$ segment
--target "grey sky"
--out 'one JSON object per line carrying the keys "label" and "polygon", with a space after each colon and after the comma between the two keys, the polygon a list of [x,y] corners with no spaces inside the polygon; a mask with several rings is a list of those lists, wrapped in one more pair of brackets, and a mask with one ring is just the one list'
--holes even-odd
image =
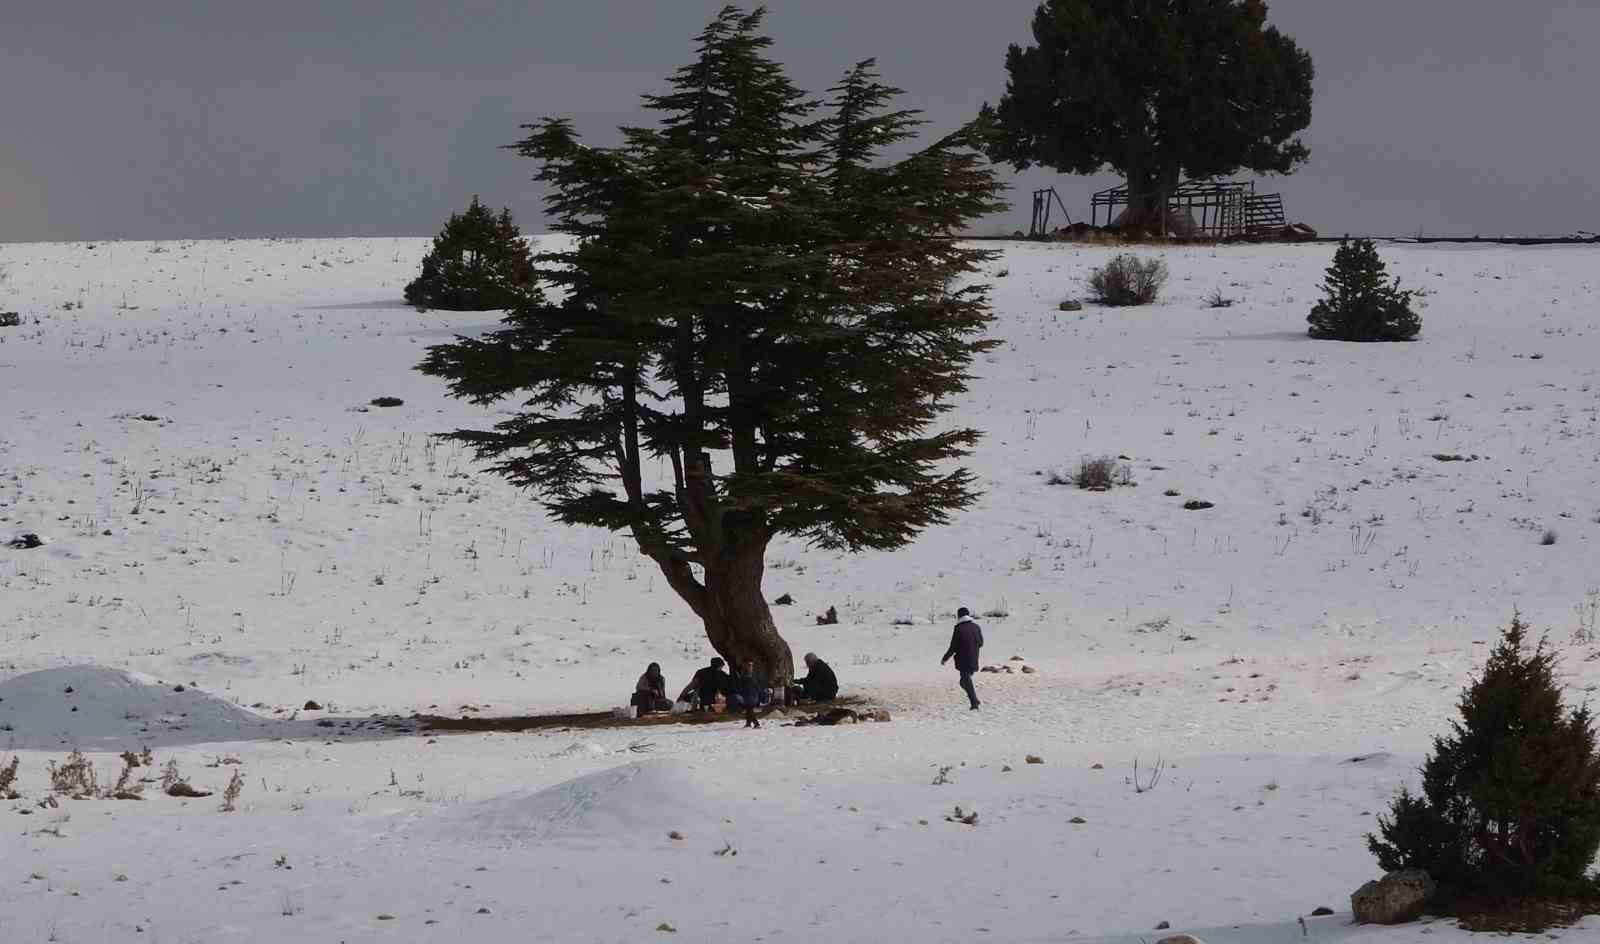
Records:
{"label": "grey sky", "polygon": [[[495,147],[518,138],[517,124],[545,115],[569,115],[592,143],[610,143],[615,125],[645,120],[637,102],[691,54],[691,39],[723,0],[457,0],[107,0],[0,3],[0,240],[430,234],[475,192],[493,205],[509,205],[529,232],[542,228],[532,163]],[[1592,176],[1600,135],[1594,89],[1600,88],[1600,1],[1577,0],[1271,0],[1271,19],[1312,53],[1318,72],[1309,164],[1293,176],[1268,181],[1283,192],[1290,215],[1329,233],[1600,231],[1600,187]],[[1005,45],[1025,41],[1036,0],[772,0],[768,29],[797,83],[819,93],[851,62],[875,55],[886,80],[909,91],[903,103],[924,109],[937,131],[954,127],[1003,91]],[[1013,179],[1015,209],[990,229],[1026,227],[1028,189],[1054,184],[1076,218],[1107,178],[1075,178],[1036,168]]]}

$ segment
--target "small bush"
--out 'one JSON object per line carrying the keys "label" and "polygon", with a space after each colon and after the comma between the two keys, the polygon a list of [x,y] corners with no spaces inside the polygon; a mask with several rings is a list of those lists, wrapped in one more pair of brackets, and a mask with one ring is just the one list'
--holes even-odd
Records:
{"label": "small bush", "polygon": [[1550,546],[1556,544],[1558,539],[1555,530],[1546,530],[1541,537],[1539,544],[1542,546]]}
{"label": "small bush", "polygon": [[1225,297],[1219,288],[1213,291],[1213,293],[1205,298],[1207,306],[1214,309],[1231,307],[1236,301],[1231,298]]}
{"label": "small bush", "polygon": [[223,812],[235,812],[237,801],[242,792],[244,781],[241,771],[235,768],[223,794],[223,802],[219,808]]}
{"label": "small bush", "polygon": [[1421,321],[1410,305],[1419,292],[1399,289],[1399,280],[1387,281],[1385,266],[1371,240],[1359,239],[1353,241],[1341,240],[1323,284],[1325,297],[1315,305],[1308,316],[1309,334],[1313,338],[1352,341],[1411,341],[1420,333]]}
{"label": "small bush", "polygon": [[49,774],[52,792],[75,798],[94,797],[97,792],[97,779],[93,766],[80,751],[74,750],[69,755],[65,762],[59,766],[53,761],[48,763]]}
{"label": "small bush", "polygon": [[513,308],[528,298],[534,287],[534,267],[531,254],[507,208],[497,216],[474,196],[468,210],[452,216],[434,241],[432,250],[424,257],[419,276],[405,287],[405,300],[416,307],[452,310],[484,310]]}
{"label": "small bush", "polygon": [[1104,305],[1119,306],[1145,305],[1154,301],[1167,278],[1166,265],[1159,259],[1142,260],[1130,254],[1120,254],[1104,266],[1093,271],[1089,278],[1089,286],[1096,300]]}
{"label": "small bush", "polygon": [[9,763],[0,767],[0,799],[13,800],[20,798],[14,787],[20,765],[20,756],[14,755]]}
{"label": "small bush", "polygon": [[389,396],[381,396],[371,400],[369,405],[386,409],[403,405],[404,401],[400,398]]}
{"label": "small bush", "polygon": [[1411,867],[1427,870],[1449,898],[1596,894],[1595,882],[1585,876],[1600,846],[1600,764],[1592,718],[1587,705],[1567,711],[1556,678],[1556,658],[1542,640],[1528,652],[1525,624],[1515,615],[1477,680],[1463,692],[1451,735],[1435,738],[1434,751],[1423,766],[1421,795],[1402,789],[1386,817],[1379,818],[1379,835],[1368,834],[1367,843],[1385,872]]}
{"label": "small bush", "polygon": [[1131,469],[1126,465],[1109,456],[1083,458],[1070,481],[1080,489],[1100,491],[1108,490],[1115,486],[1132,484]]}

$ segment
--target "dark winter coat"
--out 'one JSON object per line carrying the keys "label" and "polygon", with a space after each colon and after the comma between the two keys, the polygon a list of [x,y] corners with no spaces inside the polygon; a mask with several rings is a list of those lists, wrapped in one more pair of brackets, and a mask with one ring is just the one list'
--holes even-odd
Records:
{"label": "dark winter coat", "polygon": [[954,657],[957,670],[966,673],[977,672],[979,668],[979,652],[983,644],[982,628],[970,618],[965,618],[955,625],[949,648],[942,661]]}
{"label": "dark winter coat", "polygon": [[726,696],[731,690],[731,678],[723,669],[706,666],[697,671],[684,691],[682,698],[693,692],[697,692],[702,706],[710,706],[719,694]]}
{"label": "dark winter coat", "polygon": [[641,675],[636,685],[636,694],[649,694],[661,700],[666,700],[666,683],[663,675],[659,674],[653,675],[647,671]]}
{"label": "dark winter coat", "polygon": [[745,706],[758,705],[768,686],[764,678],[758,672],[747,675],[743,674],[732,676],[730,680],[730,694],[737,694],[744,702]]}
{"label": "dark winter coat", "polygon": [[809,673],[805,678],[797,680],[797,684],[801,687],[806,698],[813,701],[824,702],[832,701],[838,694],[839,685],[835,673],[823,660],[817,659],[811,664]]}

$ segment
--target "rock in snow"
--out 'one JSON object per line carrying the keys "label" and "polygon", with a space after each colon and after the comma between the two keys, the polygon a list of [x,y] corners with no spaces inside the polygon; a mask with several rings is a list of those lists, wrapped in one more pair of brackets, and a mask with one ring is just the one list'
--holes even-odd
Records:
{"label": "rock in snow", "polygon": [[1356,922],[1389,925],[1415,920],[1422,915],[1424,906],[1436,889],[1436,884],[1425,871],[1412,869],[1390,872],[1381,879],[1367,882],[1351,895],[1352,911]]}

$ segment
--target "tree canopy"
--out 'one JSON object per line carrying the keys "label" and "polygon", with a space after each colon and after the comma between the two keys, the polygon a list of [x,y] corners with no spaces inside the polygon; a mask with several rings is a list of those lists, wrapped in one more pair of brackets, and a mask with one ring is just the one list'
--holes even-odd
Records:
{"label": "tree canopy", "polygon": [[772,40],[758,32],[765,13],[728,7],[698,36],[697,53],[647,105],[661,116],[658,126],[626,128],[617,148],[587,147],[565,119],[532,123],[514,149],[540,163],[537,179],[549,185],[548,212],[571,241],[537,258],[539,280],[550,289],[511,310],[501,331],[431,348],[419,369],[448,381],[452,394],[484,405],[514,398],[518,411],[492,428],[454,432],[506,478],[531,490],[558,521],[627,531],[703,621],[714,648],[735,664],[749,655],[773,678],[790,678],[793,663],[760,592],[765,550],[778,534],[844,550],[898,547],[976,499],[972,476],[952,464],[978,439],[977,431],[937,424],[964,386],[989,316],[985,288],[966,279],[990,253],[952,239],[969,221],[998,208],[999,186],[978,149],[978,130],[968,125],[897,160],[883,161],[882,150],[903,143],[921,122],[915,112],[887,107],[898,91],[879,82],[870,59],[847,71],[824,103],[811,101],[766,54]]}
{"label": "tree canopy", "polygon": [[1110,167],[1125,178],[1132,198],[1169,191],[1184,177],[1196,179],[1248,171],[1289,173],[1310,156],[1298,134],[1311,123],[1313,66],[1309,55],[1267,21],[1266,0],[1047,0],[1038,7],[1032,20],[1033,46],[1010,45],[1006,57],[1007,87],[997,106],[984,105],[983,117],[991,132],[989,156],[1021,170],[1038,163],[1066,173],[1089,174]]}
{"label": "tree canopy", "polygon": [[1555,656],[1542,641],[1528,648],[1526,626],[1515,616],[1477,678],[1462,694],[1450,735],[1435,738],[1434,750],[1422,767],[1422,793],[1400,792],[1367,844],[1385,870],[1424,868],[1451,895],[1519,896],[1537,894],[1597,896],[1600,882],[1587,875],[1600,844],[1600,761],[1591,714],[1586,704],[1570,710],[1564,707]]}
{"label": "tree canopy", "polygon": [[510,308],[519,302],[532,285],[533,260],[508,208],[497,215],[474,196],[466,211],[452,215],[434,241],[431,251],[424,257],[420,274],[404,288],[407,302],[420,307],[450,310],[482,310]]}

